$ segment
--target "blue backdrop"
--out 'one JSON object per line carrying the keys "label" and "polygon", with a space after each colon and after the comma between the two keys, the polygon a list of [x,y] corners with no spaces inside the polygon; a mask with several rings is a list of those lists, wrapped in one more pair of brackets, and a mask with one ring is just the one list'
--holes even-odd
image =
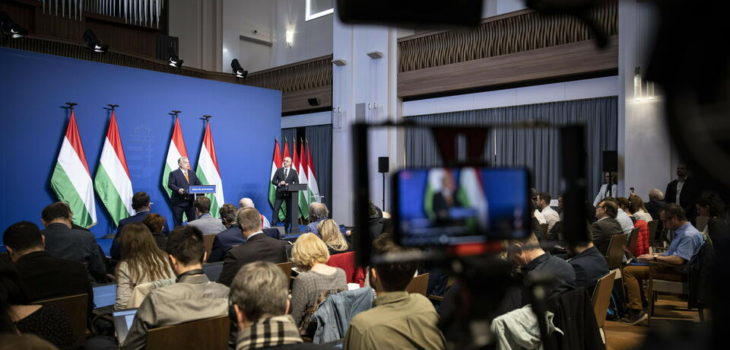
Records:
{"label": "blue backdrop", "polygon": [[[28,220],[40,224],[41,209],[58,199],[50,187],[50,180],[67,126],[68,114],[62,107],[67,102],[78,102],[75,112],[80,134],[91,173],[95,177],[110,115],[105,104],[118,104],[116,115],[134,190],[149,192],[153,204],[152,211],[164,215],[172,226],[172,216],[168,198],[162,187],[162,173],[174,123],[170,110],[181,110],[180,121],[192,168],[196,169],[204,131],[203,115],[212,115],[211,126],[227,203],[236,203],[243,196],[251,197],[263,215],[272,216],[268,202],[268,187],[274,138],[280,135],[281,91],[251,87],[34,53],[0,48],[0,118],[3,135],[0,139],[0,234],[15,221]],[[91,229],[98,237],[114,231],[114,225],[97,195],[96,199],[97,225]]]}

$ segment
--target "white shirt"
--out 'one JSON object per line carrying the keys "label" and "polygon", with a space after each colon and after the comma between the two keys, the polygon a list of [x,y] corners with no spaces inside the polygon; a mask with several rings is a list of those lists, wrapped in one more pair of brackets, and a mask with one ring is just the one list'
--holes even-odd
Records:
{"label": "white shirt", "polygon": [[680,198],[681,192],[685,183],[685,180],[678,179],[676,190],[675,204],[680,205]]}
{"label": "white shirt", "polygon": [[[608,195],[607,190],[607,184],[603,184],[600,189],[599,192],[595,198],[593,204],[594,207],[597,207],[600,202]],[[611,196],[616,198],[617,194],[617,185],[613,183],[611,190]]]}
{"label": "white shirt", "polygon": [[616,219],[618,223],[619,223],[624,234],[629,234],[634,229],[634,225],[633,222],[629,216],[623,210],[619,208],[618,211]]}
{"label": "white shirt", "polygon": [[546,220],[543,214],[537,209],[535,209],[534,214],[536,219],[538,220],[539,224],[545,224],[546,222]]}
{"label": "white shirt", "polygon": [[548,206],[542,209],[542,214],[544,217],[548,226],[548,231],[550,231],[556,223],[560,221],[560,218],[558,213],[550,207]]}
{"label": "white shirt", "polygon": [[653,220],[653,219],[650,214],[649,214],[641,209],[638,210],[638,211],[634,213],[634,216],[639,220],[643,220],[647,222],[647,223]]}

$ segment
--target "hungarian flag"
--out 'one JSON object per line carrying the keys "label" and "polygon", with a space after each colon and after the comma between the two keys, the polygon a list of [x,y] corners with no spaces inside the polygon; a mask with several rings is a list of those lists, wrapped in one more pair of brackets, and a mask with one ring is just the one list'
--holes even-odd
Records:
{"label": "hungarian flag", "polygon": [[481,176],[478,168],[470,167],[461,170],[459,178],[459,187],[457,191],[457,197],[463,207],[475,209],[476,213],[476,219],[467,220],[467,225],[475,229],[479,229],[483,230],[489,227],[488,210],[488,202],[485,194]]}
{"label": "hungarian flag", "polygon": [[132,200],[133,192],[131,180],[124,153],[122,144],[114,111],[112,111],[111,120],[109,125],[100,160],[100,165],[97,169],[94,186],[102,202],[106,208],[115,224],[118,225],[119,221],[134,214],[132,206]]}
{"label": "hungarian flag", "polygon": [[60,200],[68,204],[73,213],[72,222],[83,227],[90,227],[97,223],[96,218],[94,191],[89,169],[76,123],[74,111],[72,110],[64,139],[51,180],[51,186]]}
{"label": "hungarian flag", "polygon": [[210,126],[210,121],[207,124],[197,168],[196,174],[202,184],[207,185],[216,185],[216,190],[215,194],[208,194],[206,195],[211,201],[210,213],[215,217],[219,217],[219,210],[225,202],[224,199],[223,186],[215,149]]}
{"label": "hungarian flag", "polygon": [[188,156],[178,118],[176,118],[172,136],[169,146],[162,178],[162,183],[163,187],[170,197],[172,196],[172,192],[168,187],[169,173],[179,168],[178,162],[179,158]]}
{"label": "hungarian flag", "polygon": [[[298,172],[299,174],[299,165],[300,161],[297,152],[296,139],[294,139],[293,142],[292,153],[293,153],[292,157],[292,161],[291,168]],[[301,217],[304,215],[300,207],[299,213],[299,217]],[[294,202],[294,200],[292,197],[292,202]],[[297,203],[299,202],[297,198]]]}
{"label": "hungarian flag", "polygon": [[285,138],[285,145],[284,147],[283,158],[291,157],[290,156],[288,144],[288,139]]}
{"label": "hungarian flag", "polygon": [[[272,164],[269,185],[269,200],[273,210],[276,199],[276,190],[277,186],[273,184],[273,180],[277,169],[281,168],[282,164],[282,159],[279,146],[278,139],[275,139],[274,153],[272,159]],[[285,213],[286,209],[284,204],[282,207],[278,215],[280,221],[285,220]]]}
{"label": "hungarian flag", "polygon": [[307,173],[309,193],[310,198],[309,203],[316,202],[320,202],[320,195],[316,178],[315,174],[315,170],[308,142],[307,143],[307,151],[306,149],[307,155]]}
{"label": "hungarian flag", "polygon": [[[304,142],[300,140],[300,159],[299,164],[297,168],[299,183],[303,184],[307,183],[307,176],[308,168],[307,155],[305,151]],[[299,192],[299,197],[298,199],[301,216],[305,219],[309,219],[309,213],[308,209],[309,201],[309,193],[307,189]]]}

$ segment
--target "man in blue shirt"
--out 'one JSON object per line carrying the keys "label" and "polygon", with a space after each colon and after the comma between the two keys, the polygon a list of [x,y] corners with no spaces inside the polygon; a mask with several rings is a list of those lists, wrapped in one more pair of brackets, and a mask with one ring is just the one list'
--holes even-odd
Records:
{"label": "man in blue shirt", "polygon": [[[660,211],[660,219],[666,228],[674,231],[674,237],[667,251],[661,254],[645,254],[636,258],[641,262],[648,262],[652,261],[661,262],[668,265],[656,267],[654,277],[662,280],[679,281],[686,280],[686,275],[678,267],[687,264],[697,254],[704,243],[704,239],[699,231],[688,222],[686,214],[683,208],[676,204],[670,203]],[[627,316],[621,319],[621,322],[634,325],[648,318],[642,306],[639,279],[647,279],[649,275],[649,266],[627,266],[623,271],[623,277],[628,293],[628,306],[629,310]]]}

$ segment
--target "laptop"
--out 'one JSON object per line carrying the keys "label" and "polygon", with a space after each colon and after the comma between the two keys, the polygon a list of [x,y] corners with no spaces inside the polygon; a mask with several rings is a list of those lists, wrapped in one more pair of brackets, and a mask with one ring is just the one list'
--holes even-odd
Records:
{"label": "laptop", "polygon": [[203,265],[203,269],[205,273],[209,280],[214,282],[218,281],[220,274],[221,274],[224,262],[220,261],[222,262],[208,263]]}
{"label": "laptop", "polygon": [[111,307],[113,307],[116,301],[116,292],[117,284],[109,284],[93,287],[94,301],[94,309],[101,309]]}
{"label": "laptop", "polygon": [[125,310],[121,310],[113,312],[112,315],[115,331],[120,345],[124,343],[129,330],[131,327],[138,309],[129,309]]}

